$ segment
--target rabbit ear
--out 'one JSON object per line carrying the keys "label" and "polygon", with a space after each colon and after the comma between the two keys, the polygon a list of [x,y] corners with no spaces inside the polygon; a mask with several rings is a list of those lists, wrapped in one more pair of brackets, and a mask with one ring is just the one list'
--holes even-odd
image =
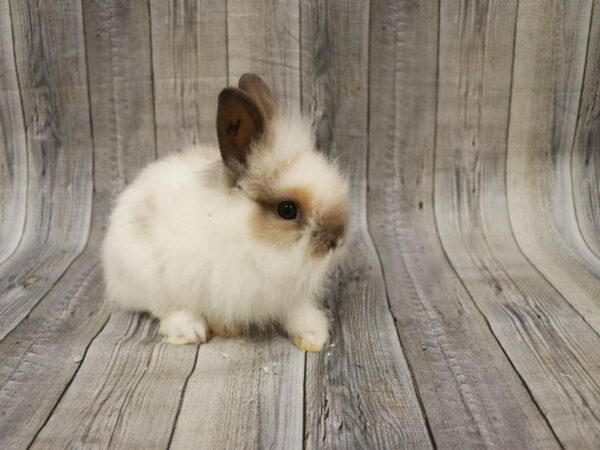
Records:
{"label": "rabbit ear", "polygon": [[263,136],[265,128],[265,118],[262,110],[252,98],[240,89],[234,88],[226,88],[219,94],[217,117],[217,130],[219,146],[224,163],[233,171],[235,175],[239,176],[245,167],[247,156],[254,141],[258,140]]}
{"label": "rabbit ear", "polygon": [[271,91],[263,80],[257,75],[253,73],[246,73],[240,77],[238,85],[239,88],[250,96],[259,106],[262,110],[267,120],[271,119],[277,108],[277,102]]}

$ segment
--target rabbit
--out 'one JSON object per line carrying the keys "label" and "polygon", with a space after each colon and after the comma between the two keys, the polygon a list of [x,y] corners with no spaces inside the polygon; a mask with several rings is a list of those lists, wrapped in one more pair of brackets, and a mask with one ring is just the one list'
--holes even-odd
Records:
{"label": "rabbit", "polygon": [[103,244],[102,255],[107,301],[125,310],[148,312],[160,320],[159,332],[168,342],[176,344],[202,344],[212,335],[229,336],[243,333],[250,326],[262,327],[276,322],[289,335],[296,346],[307,351],[320,352],[329,337],[329,321],[319,303],[327,273],[343,247],[348,233],[348,181],[337,166],[316,150],[309,121],[299,115],[281,111],[272,93],[262,79],[254,74],[244,74],[236,87],[227,87],[219,93],[216,126],[218,146],[195,146],[149,164],[117,198]]}

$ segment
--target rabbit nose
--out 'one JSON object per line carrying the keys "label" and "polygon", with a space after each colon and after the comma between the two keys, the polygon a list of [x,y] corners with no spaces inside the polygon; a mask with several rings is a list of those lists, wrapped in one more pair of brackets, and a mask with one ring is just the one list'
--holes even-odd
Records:
{"label": "rabbit nose", "polygon": [[339,228],[326,228],[324,227],[319,229],[313,230],[312,235],[313,248],[318,249],[317,253],[322,255],[335,250],[343,245],[344,239],[343,229]]}
{"label": "rabbit nose", "polygon": [[328,241],[327,242],[329,249],[333,250],[341,246],[342,246],[344,241],[342,237],[333,236],[335,237],[330,237]]}

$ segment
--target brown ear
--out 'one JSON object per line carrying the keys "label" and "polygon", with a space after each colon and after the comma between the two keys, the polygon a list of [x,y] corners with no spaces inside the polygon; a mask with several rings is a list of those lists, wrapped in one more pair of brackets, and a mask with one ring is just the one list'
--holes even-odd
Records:
{"label": "brown ear", "polygon": [[263,80],[257,75],[253,73],[246,73],[240,77],[238,87],[256,102],[262,110],[267,121],[271,119],[277,108],[277,102],[271,91]]}
{"label": "brown ear", "polygon": [[219,145],[223,161],[238,177],[245,167],[248,153],[253,142],[261,138],[264,133],[265,125],[265,120],[262,110],[251,97],[239,89],[235,88],[226,88],[219,94],[217,117],[217,131]]}

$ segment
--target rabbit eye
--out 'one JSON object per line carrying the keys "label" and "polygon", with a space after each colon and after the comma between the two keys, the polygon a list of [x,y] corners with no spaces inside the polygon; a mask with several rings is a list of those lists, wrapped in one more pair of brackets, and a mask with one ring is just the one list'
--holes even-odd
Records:
{"label": "rabbit eye", "polygon": [[298,214],[298,210],[297,206],[294,202],[290,201],[285,201],[278,204],[277,212],[280,217],[285,220],[293,220],[297,218]]}

